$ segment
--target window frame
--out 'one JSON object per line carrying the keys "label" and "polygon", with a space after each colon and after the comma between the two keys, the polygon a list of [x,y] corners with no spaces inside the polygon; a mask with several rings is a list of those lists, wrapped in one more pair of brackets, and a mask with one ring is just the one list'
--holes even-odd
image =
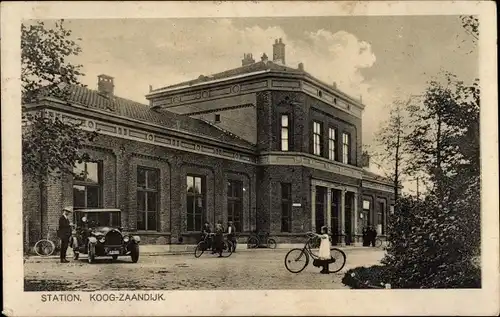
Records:
{"label": "window frame", "polygon": [[[338,160],[337,137],[338,132],[337,128],[333,127],[329,127],[328,132],[328,143],[329,159],[333,161],[337,161]],[[333,139],[332,136],[332,131],[333,133]],[[333,144],[333,149],[332,147]]]}
{"label": "window frame", "polygon": [[[322,156],[323,152],[323,123],[315,120],[313,122],[313,154],[318,156]],[[317,132],[317,128],[318,126],[318,130]]]}
{"label": "window frame", "polygon": [[[75,209],[98,208],[102,208],[103,202],[103,189],[104,185],[103,178],[103,162],[100,160],[91,160],[80,163],[84,165],[84,171],[87,176],[88,172],[87,163],[93,163],[97,164],[97,182],[95,182],[84,180],[76,179],[73,176],[73,182],[72,186],[73,192],[73,206]],[[79,206],[75,205],[75,194],[74,190],[76,186],[84,187],[85,202],[84,206]],[[96,207],[88,207],[88,187],[97,188],[98,198],[98,202]],[[75,163],[73,171],[77,168]]]}
{"label": "window frame", "polygon": [[[342,163],[347,164],[351,164],[351,137],[350,133],[346,132],[343,132],[342,135]],[[346,150],[347,147],[347,152]]]}
{"label": "window frame", "polygon": [[[137,230],[142,231],[159,231],[159,210],[160,194],[161,192],[159,188],[160,186],[160,173],[159,169],[152,168],[143,166],[137,166],[136,173],[136,204],[137,202],[136,210],[137,214],[136,225]],[[148,178],[149,173],[156,173],[156,181],[155,188],[149,188],[149,182]],[[140,169],[145,172],[145,187],[140,187],[138,177]],[[149,195],[155,194],[155,210],[149,210]],[[155,228],[150,230],[149,221],[149,216],[150,212],[155,214]],[[144,193],[144,210],[139,210],[139,193]],[[143,213],[144,224],[144,228],[139,228],[139,213]]]}
{"label": "window frame", "polygon": [[[187,174],[185,178],[186,184],[186,230],[189,232],[201,232],[203,224],[206,220],[206,194],[207,196],[206,176],[198,174]],[[200,193],[188,192],[189,188],[187,186],[188,178],[192,177],[194,186],[196,186],[196,179],[200,179]],[[197,198],[201,198],[202,199],[201,214],[200,212],[201,218],[199,224],[199,229],[197,228],[196,215],[198,214],[196,211],[196,206]],[[189,205],[188,201],[190,196],[193,197],[193,211],[192,215],[193,223],[193,227],[190,228],[188,219],[190,214],[189,209]]]}
{"label": "window frame", "polygon": [[[290,141],[290,133],[291,131],[290,127],[291,119],[289,114],[287,113],[282,113],[280,116],[280,147],[281,151],[289,151],[291,150]],[[285,129],[287,132],[287,137],[286,139],[282,136]],[[283,124],[283,118],[287,118],[287,123],[285,127]],[[286,141],[286,149],[284,149],[283,144],[284,141]]]}
{"label": "window frame", "polygon": [[[280,183],[281,193],[281,221],[280,232],[292,233],[292,208],[293,204],[292,193],[292,183]],[[284,187],[286,187],[287,197],[283,196],[284,191]],[[284,221],[286,218],[287,228],[284,228]],[[286,205],[286,210],[283,209]]]}
{"label": "window frame", "polygon": [[[242,232],[244,223],[243,222],[243,214],[244,192],[244,185],[243,181],[236,179],[227,179],[227,188],[226,192],[227,196],[226,200],[227,212],[227,222],[232,221],[236,229],[236,232]],[[235,213],[235,208],[239,208],[239,212]],[[236,193],[238,195],[232,195]],[[237,185],[236,187],[233,185]],[[234,219],[239,218],[236,220]],[[234,216],[237,215],[237,217]]]}

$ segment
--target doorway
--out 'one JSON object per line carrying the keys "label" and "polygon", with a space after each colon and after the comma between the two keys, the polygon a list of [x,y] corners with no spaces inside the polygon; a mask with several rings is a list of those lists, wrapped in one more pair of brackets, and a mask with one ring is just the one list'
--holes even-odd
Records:
{"label": "doorway", "polygon": [[316,186],[316,193],[315,218],[315,222],[316,232],[319,233],[321,232],[321,227],[325,225],[325,212],[326,188],[324,187]]}
{"label": "doorway", "polygon": [[336,189],[331,189],[331,222],[330,224],[332,236],[332,244],[337,245],[340,241],[340,234],[339,230],[340,218],[340,199],[341,191]]}

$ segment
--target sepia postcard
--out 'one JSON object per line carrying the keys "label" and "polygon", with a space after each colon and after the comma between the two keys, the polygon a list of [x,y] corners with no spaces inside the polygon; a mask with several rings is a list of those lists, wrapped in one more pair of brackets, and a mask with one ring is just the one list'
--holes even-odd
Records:
{"label": "sepia postcard", "polygon": [[2,2],[2,189],[3,313],[7,316],[214,316],[493,315],[500,314],[499,258],[497,41],[495,3],[487,1],[363,1],[113,2]]}

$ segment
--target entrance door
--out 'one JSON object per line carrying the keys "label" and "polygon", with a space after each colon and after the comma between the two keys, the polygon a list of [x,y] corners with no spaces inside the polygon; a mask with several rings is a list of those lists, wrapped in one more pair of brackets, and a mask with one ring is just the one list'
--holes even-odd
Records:
{"label": "entrance door", "polygon": [[325,208],[326,192],[326,188],[318,186],[316,188],[316,203],[315,216],[315,220],[316,232],[319,233],[321,232],[321,227],[325,225]]}
{"label": "entrance door", "polygon": [[339,230],[339,226],[340,204],[340,191],[332,188],[331,193],[332,197],[331,204],[331,214],[332,212],[330,227],[331,227],[332,237],[332,243],[336,246],[339,242],[339,234],[340,234]]}
{"label": "entrance door", "polygon": [[351,244],[352,236],[352,220],[353,206],[353,202],[354,194],[351,192],[346,192],[345,197],[345,217],[344,221],[345,229],[345,239],[346,245],[350,245]]}

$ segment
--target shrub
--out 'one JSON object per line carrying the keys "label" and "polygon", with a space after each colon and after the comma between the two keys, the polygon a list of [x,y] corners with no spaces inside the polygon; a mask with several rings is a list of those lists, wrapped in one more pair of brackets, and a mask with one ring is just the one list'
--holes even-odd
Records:
{"label": "shrub", "polygon": [[387,266],[376,265],[369,267],[358,267],[347,271],[342,279],[342,283],[352,288],[359,289],[385,288],[388,283],[390,271]]}
{"label": "shrub", "polygon": [[389,238],[391,245],[388,249],[388,254],[382,261],[392,273],[386,276],[393,288],[479,288],[481,284],[481,277],[480,268],[472,263],[479,255],[478,242],[470,243],[471,239],[480,239],[479,235],[471,238],[466,225],[469,218],[474,216],[474,210],[467,210],[466,204],[462,204],[462,210],[449,210],[430,196],[421,201],[406,197],[401,199],[398,206],[399,211],[390,218],[390,230],[391,234]]}

